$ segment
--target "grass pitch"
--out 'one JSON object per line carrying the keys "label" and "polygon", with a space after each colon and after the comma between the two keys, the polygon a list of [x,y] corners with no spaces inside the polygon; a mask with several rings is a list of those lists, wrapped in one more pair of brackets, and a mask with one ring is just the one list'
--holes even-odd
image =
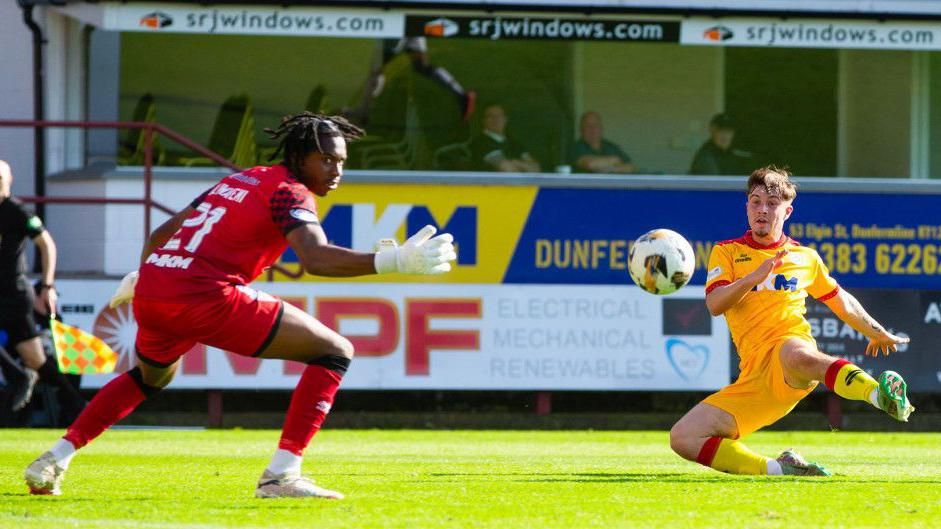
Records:
{"label": "grass pitch", "polygon": [[941,434],[813,433],[757,433],[748,440],[752,448],[769,456],[794,446],[809,459],[823,462],[835,475],[831,478],[749,477],[724,475],[678,458],[669,451],[667,432],[421,431],[323,431],[308,451],[304,469],[322,485],[346,493],[344,501],[282,499],[261,501],[253,497],[255,484],[277,442],[277,431],[110,431],[75,457],[65,481],[61,498],[29,496],[21,476],[26,465],[60,435],[60,431],[0,430],[0,528],[92,528],[205,529],[228,527],[300,528],[501,528],[729,527],[927,528],[941,525]]}

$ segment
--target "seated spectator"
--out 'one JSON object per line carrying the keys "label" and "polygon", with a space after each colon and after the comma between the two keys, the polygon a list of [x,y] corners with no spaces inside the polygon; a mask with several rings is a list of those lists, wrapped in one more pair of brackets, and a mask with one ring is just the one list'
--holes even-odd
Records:
{"label": "seated spectator", "polygon": [[727,114],[721,113],[716,115],[710,120],[709,127],[710,138],[695,153],[689,173],[696,175],[737,175],[744,174],[750,171],[752,154],[732,147],[735,133],[735,125],[733,119]]}
{"label": "seated spectator", "polygon": [[580,119],[580,137],[575,144],[572,164],[575,172],[586,173],[633,173],[635,169],[630,157],[617,145],[603,138],[603,127],[600,115],[595,112],[585,112]]}
{"label": "seated spectator", "polygon": [[505,130],[508,120],[503,107],[499,105],[491,105],[485,108],[483,115],[483,128],[481,134],[471,140],[470,146],[472,169],[482,171],[519,172],[540,172],[540,165],[520,142],[506,134]]}

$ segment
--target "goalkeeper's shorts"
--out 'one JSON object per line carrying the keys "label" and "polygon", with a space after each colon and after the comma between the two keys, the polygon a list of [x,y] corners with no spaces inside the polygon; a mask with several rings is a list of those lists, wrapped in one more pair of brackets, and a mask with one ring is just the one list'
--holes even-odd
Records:
{"label": "goalkeeper's shorts", "polygon": [[704,399],[704,403],[715,406],[731,414],[737,423],[738,438],[742,438],[764,427],[772,424],[788,414],[797,404],[813,390],[815,386],[805,389],[797,389],[787,385],[780,359],[780,350],[784,343],[791,338],[808,339],[802,336],[788,336],[770,343],[760,351],[744,351],[739,354],[744,358],[753,358],[747,370],[743,370],[736,381]]}
{"label": "goalkeeper's shorts", "polygon": [[144,361],[154,366],[169,366],[199,343],[245,356],[259,356],[276,334],[284,310],[282,300],[245,286],[227,285],[217,292],[206,294],[204,300],[181,302],[143,298],[136,298],[133,303],[134,314],[138,324],[136,344],[138,356]]}

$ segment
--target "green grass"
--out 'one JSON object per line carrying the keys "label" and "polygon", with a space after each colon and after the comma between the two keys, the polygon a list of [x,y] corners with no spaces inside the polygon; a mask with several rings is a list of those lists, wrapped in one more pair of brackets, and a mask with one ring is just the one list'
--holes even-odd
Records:
{"label": "green grass", "polygon": [[825,463],[835,475],[829,479],[727,476],[685,461],[670,453],[666,432],[323,431],[308,452],[305,467],[323,485],[346,493],[346,501],[253,499],[254,485],[276,443],[277,431],[110,431],[74,458],[60,497],[29,497],[21,478],[24,467],[57,438],[59,431],[0,430],[0,528],[178,528],[207,529],[219,527],[354,528],[400,527],[405,528],[472,527],[486,528],[681,527],[882,527],[937,527],[941,518],[941,434],[813,433],[758,433],[748,440],[752,448],[768,455],[793,446],[810,459]]}

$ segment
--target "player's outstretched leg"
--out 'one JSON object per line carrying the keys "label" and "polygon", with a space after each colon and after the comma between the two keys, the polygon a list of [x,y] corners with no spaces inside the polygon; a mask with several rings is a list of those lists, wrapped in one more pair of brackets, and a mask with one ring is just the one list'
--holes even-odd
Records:
{"label": "player's outstretched leg", "polygon": [[777,458],[772,459],[753,452],[743,443],[737,439],[739,432],[735,418],[728,412],[710,404],[701,403],[696,406],[675,424],[670,433],[671,448],[679,455],[687,459],[722,472],[749,475],[777,475],[830,476],[822,466],[808,462],[791,450],[786,451]]}
{"label": "player's outstretched leg", "polygon": [[255,496],[261,498],[294,497],[308,497],[332,499],[343,499],[342,493],[319,487],[301,473],[301,465],[304,451],[323,423],[333,404],[336,392],[353,356],[353,347],[350,342],[303,311],[284,303],[284,313],[273,341],[260,356],[264,358],[278,358],[303,362],[308,364],[301,376],[293,395],[286,416],[279,445],[270,463],[258,481]]}
{"label": "player's outstretched leg", "polygon": [[84,409],[68,429],[65,435],[48,451],[41,455],[28,466],[24,474],[24,478],[32,494],[45,495],[61,495],[61,483],[72,458],[77,451],[134,410],[141,402],[164,387],[172,377],[176,363],[167,368],[151,369],[163,373],[160,386],[145,383],[141,368],[137,367],[117,377],[104,386]]}
{"label": "player's outstretched leg", "polygon": [[828,367],[825,377],[825,384],[830,389],[845,399],[865,401],[882,410],[898,421],[907,422],[910,415],[914,410],[907,396],[907,385],[899,374],[893,371],[886,371],[881,374],[878,381],[874,379],[859,367],[843,359],[837,359]]}

